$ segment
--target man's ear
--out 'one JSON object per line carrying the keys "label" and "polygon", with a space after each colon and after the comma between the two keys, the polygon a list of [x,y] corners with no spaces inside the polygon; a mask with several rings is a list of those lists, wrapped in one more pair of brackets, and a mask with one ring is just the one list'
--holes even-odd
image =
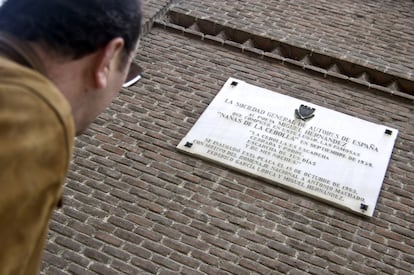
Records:
{"label": "man's ear", "polygon": [[98,55],[96,65],[94,71],[95,84],[98,89],[107,87],[109,76],[111,69],[118,69],[114,68],[117,63],[120,55],[122,51],[124,46],[124,42],[123,38],[117,37],[108,42],[106,46],[100,50],[100,52]]}

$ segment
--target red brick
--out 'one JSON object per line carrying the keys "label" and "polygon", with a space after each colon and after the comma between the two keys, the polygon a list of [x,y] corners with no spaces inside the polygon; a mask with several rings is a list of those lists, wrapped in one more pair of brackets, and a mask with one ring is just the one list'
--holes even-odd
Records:
{"label": "red brick", "polygon": [[171,254],[172,252],[172,250],[158,243],[151,241],[145,240],[141,246],[151,251],[159,254],[163,256],[167,256]]}
{"label": "red brick", "polygon": [[265,217],[265,219],[263,219],[257,215],[250,215],[249,213],[248,220],[266,227],[270,229],[272,229],[275,227],[275,223],[279,223],[281,219],[282,218],[278,215],[273,214],[275,213],[270,212],[266,212]]}
{"label": "red brick", "polygon": [[180,269],[180,265],[173,261],[169,259],[162,256],[156,255],[155,254],[152,258],[152,260],[153,262],[165,267],[173,271],[177,271],[176,272]]}
{"label": "red brick", "polygon": [[70,272],[76,274],[80,274],[91,275],[96,274],[85,268],[84,268],[72,263],[72,264],[69,265],[68,270]]}
{"label": "red brick", "polygon": [[120,248],[115,248],[111,246],[104,246],[103,250],[101,251],[109,255],[126,262],[129,261],[130,257],[131,256]]}
{"label": "red brick", "polygon": [[67,264],[66,260],[61,258],[56,255],[52,254],[47,251],[45,251],[43,255],[43,260],[47,262],[56,267],[63,269]]}
{"label": "red brick", "polygon": [[134,255],[144,259],[148,259],[151,257],[152,253],[148,250],[136,245],[128,243],[124,245],[123,249]]}
{"label": "red brick", "polygon": [[146,260],[139,258],[132,258],[131,261],[132,264],[140,268],[153,274],[156,274],[159,268],[158,266],[151,261]]}
{"label": "red brick", "polygon": [[186,244],[194,247],[195,248],[200,250],[203,251],[207,250],[209,247],[209,245],[204,242],[201,241],[192,237],[186,236],[182,236],[182,237],[181,241]]}
{"label": "red brick", "polygon": [[264,243],[266,242],[266,238],[263,237],[263,236],[256,234],[256,232],[245,230],[242,229],[238,231],[238,235],[241,237],[256,243]]}
{"label": "red brick", "polygon": [[227,262],[223,262],[220,266],[220,268],[233,274],[245,275],[249,275],[250,273],[248,270],[244,269],[238,265],[235,265],[233,262],[229,261],[225,261]]}
{"label": "red brick", "polygon": [[203,262],[211,266],[217,266],[220,260],[221,259],[217,257],[208,253],[203,252],[198,250],[194,250],[194,248],[191,252],[191,256],[202,261]]}
{"label": "red brick", "polygon": [[272,249],[277,251],[277,252],[289,255],[293,257],[296,253],[298,251],[293,248],[287,245],[279,242],[271,241],[267,243],[267,246]]}
{"label": "red brick", "polygon": [[140,236],[134,233],[129,232],[121,229],[117,229],[114,233],[115,236],[125,241],[130,242],[136,244],[140,244],[144,239]]}
{"label": "red brick", "polygon": [[108,222],[120,228],[130,231],[134,228],[134,224],[122,218],[117,217],[115,216],[111,216],[110,218],[109,216]]}
{"label": "red brick", "polygon": [[209,265],[203,264],[202,266],[201,264],[200,270],[205,273],[211,275],[215,275],[222,274],[224,275],[224,273],[220,271],[217,267],[214,267]]}
{"label": "red brick", "polygon": [[126,264],[125,262],[114,259],[111,263],[111,267],[123,273],[121,274],[131,274],[131,275],[135,274],[139,274],[140,270],[136,268],[130,264]]}
{"label": "red brick", "polygon": [[176,253],[174,252],[170,255],[170,259],[171,259],[186,266],[190,267],[194,269],[197,269],[200,264],[201,263],[197,260],[193,258],[180,253]]}
{"label": "red brick", "polygon": [[[90,261],[90,260],[86,258],[82,255],[80,255],[76,252],[68,250],[69,251],[65,251],[62,256],[68,263],[74,263],[80,266],[85,268],[89,265]],[[70,265],[69,266],[70,268]]]}
{"label": "red brick", "polygon": [[233,244],[232,244],[229,250],[233,253],[237,254],[241,258],[246,258],[251,260],[256,261],[259,259],[260,254],[245,248],[239,245]]}
{"label": "red brick", "polygon": [[84,252],[84,255],[89,258],[94,260],[100,263],[103,263],[108,264],[110,260],[110,257],[96,250],[91,249],[87,248],[86,248]]}
{"label": "red brick", "polygon": [[261,191],[249,189],[247,189],[246,192],[246,194],[251,196],[257,199],[265,201],[269,201],[273,198],[272,197],[267,195]]}
{"label": "red brick", "polygon": [[199,231],[196,229],[186,225],[178,224],[174,224],[172,227],[183,233],[187,236],[196,237],[199,235]]}
{"label": "red brick", "polygon": [[81,249],[81,244],[65,237],[58,236],[55,240],[56,243],[69,249],[75,251],[79,252]]}
{"label": "red brick", "polygon": [[[135,233],[147,239],[158,242],[162,239],[162,235],[161,234],[154,231],[151,231],[147,229],[138,227],[138,228],[134,230],[134,234]],[[157,226],[159,226],[158,224]]]}
{"label": "red brick", "polygon": [[201,275],[206,274],[201,272],[200,272],[196,270],[183,266],[181,270],[180,271],[181,274],[188,275]]}
{"label": "red brick", "polygon": [[168,226],[164,226],[159,224],[155,224],[153,229],[155,233],[151,234],[151,232],[147,233],[148,236],[150,236],[156,240],[161,239],[163,235],[164,236],[167,236],[173,239],[179,239],[181,235],[178,231]]}

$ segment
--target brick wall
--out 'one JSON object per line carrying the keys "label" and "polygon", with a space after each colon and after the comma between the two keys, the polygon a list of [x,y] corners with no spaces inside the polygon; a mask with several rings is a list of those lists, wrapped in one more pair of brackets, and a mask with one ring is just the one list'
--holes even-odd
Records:
{"label": "brick wall", "polygon": [[389,70],[407,75],[410,79],[414,79],[414,66],[412,60],[414,60],[414,25],[412,21],[414,14],[414,2],[409,0],[395,1],[390,0],[380,1],[371,0],[367,1],[356,1],[352,0],[336,1],[319,0],[313,1],[299,0],[275,1],[237,1],[233,0],[215,1],[202,1],[191,0],[180,2],[177,8],[188,14],[195,15],[200,18],[208,18],[215,21],[266,36],[268,36],[300,46],[328,53],[333,56],[349,60],[361,64],[368,63],[383,70]]}
{"label": "brick wall", "polygon": [[[42,274],[339,274],[411,274],[414,269],[414,168],[412,164],[414,145],[414,107],[411,100],[395,96],[338,79],[324,77],[300,68],[248,54],[204,40],[193,38],[154,26],[144,37],[136,61],[145,68],[145,76],[136,86],[122,92],[111,105],[76,142],[75,155],[65,188],[64,207],[54,213],[42,264]],[[230,76],[245,80],[249,83],[370,121],[397,128],[400,132],[373,218],[363,218],[310,198],[178,152],[175,147],[192,126]],[[230,18],[230,10],[225,13],[230,1],[215,3],[205,1],[203,12],[217,17],[221,11],[222,18]],[[244,4],[233,17],[232,24],[254,6],[251,1],[236,1]],[[174,6],[175,10],[191,5],[191,12],[200,11],[195,1],[186,1]],[[260,15],[245,19],[253,25],[255,21],[264,19]],[[296,12],[292,9],[271,12],[276,15]],[[408,65],[401,62],[398,67],[409,73]],[[163,1],[153,1],[154,5],[165,6]],[[328,6],[318,0],[311,5]],[[347,6],[362,5],[349,0]],[[258,10],[264,4],[256,1]]]}
{"label": "brick wall", "polygon": [[144,36],[149,30],[150,30],[153,24],[154,20],[162,16],[173,3],[178,2],[175,0],[143,0],[141,1],[143,10],[142,8],[143,15],[142,22],[143,26],[142,27]]}

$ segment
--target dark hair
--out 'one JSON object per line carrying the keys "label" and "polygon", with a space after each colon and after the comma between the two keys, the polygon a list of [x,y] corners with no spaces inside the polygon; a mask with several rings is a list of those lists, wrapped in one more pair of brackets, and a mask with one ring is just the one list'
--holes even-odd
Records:
{"label": "dark hair", "polygon": [[142,13],[141,12],[141,0],[7,0],[0,8],[0,31],[9,33],[22,40],[43,43],[59,54],[77,59],[104,47],[113,38],[120,37],[124,39],[124,53],[129,54],[133,51],[140,34]]}

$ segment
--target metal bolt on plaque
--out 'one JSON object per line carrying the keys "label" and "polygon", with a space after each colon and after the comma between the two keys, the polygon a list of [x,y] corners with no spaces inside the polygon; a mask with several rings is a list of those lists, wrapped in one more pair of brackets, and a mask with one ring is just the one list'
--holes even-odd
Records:
{"label": "metal bolt on plaque", "polygon": [[191,148],[193,145],[194,144],[190,142],[186,142],[186,144],[184,146],[188,148]]}
{"label": "metal bolt on plaque", "polygon": [[368,205],[361,203],[360,209],[363,211],[367,211],[368,209]]}

